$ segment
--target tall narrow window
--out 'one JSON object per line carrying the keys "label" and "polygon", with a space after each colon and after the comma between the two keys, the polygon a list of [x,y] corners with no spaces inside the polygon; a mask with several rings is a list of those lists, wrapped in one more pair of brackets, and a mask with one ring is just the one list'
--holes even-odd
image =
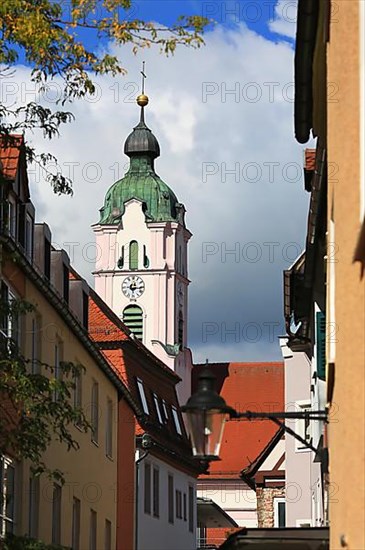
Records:
{"label": "tall narrow window", "polygon": [[153,513],[154,517],[159,517],[159,470],[156,466],[153,469]]}
{"label": "tall narrow window", "polygon": [[94,443],[98,443],[98,438],[99,416],[99,386],[97,382],[93,380],[91,395],[91,438]]}
{"label": "tall narrow window", "polygon": [[[62,370],[61,363],[63,359],[63,344],[61,341],[57,340],[55,344],[54,351],[54,377],[56,381],[60,382],[62,379]],[[57,388],[54,392],[54,393],[53,397],[55,401],[58,399],[58,393]]]}
{"label": "tall narrow window", "polygon": [[62,489],[58,484],[54,484],[53,492],[52,513],[52,544],[61,544],[61,503]]}
{"label": "tall narrow window", "polygon": [[184,324],[183,315],[181,311],[179,312],[178,325],[178,343],[181,345],[179,346],[183,346],[184,340]]}
{"label": "tall narrow window", "polygon": [[192,486],[189,486],[188,497],[188,510],[189,514],[188,515],[189,530],[190,532],[194,532],[194,490]]}
{"label": "tall narrow window", "polygon": [[138,268],[138,259],[139,249],[137,241],[134,240],[130,242],[129,249],[129,269],[132,270],[137,270]]}
{"label": "tall narrow window", "polygon": [[187,521],[187,496],[185,492],[183,495],[183,517],[184,521]]}
{"label": "tall narrow window", "polygon": [[11,236],[14,238],[16,237],[17,218],[16,213],[16,203],[14,198],[9,196],[8,203],[9,207],[8,214],[8,230]]}
{"label": "tall narrow window", "polygon": [[147,514],[151,514],[151,464],[147,462],[145,463],[144,474],[144,512]]}
{"label": "tall narrow window", "polygon": [[79,498],[73,497],[73,504],[72,527],[72,550],[80,550],[80,524],[81,508],[81,504]]}
{"label": "tall narrow window", "polygon": [[38,532],[39,510],[39,496],[40,482],[39,477],[31,477],[29,481],[29,526],[28,530],[29,532],[29,536],[33,538],[38,538]]}
{"label": "tall narrow window", "polygon": [[105,535],[104,540],[105,538],[104,546],[105,550],[111,550],[112,548],[112,525],[110,521],[106,519],[105,522]]}
{"label": "tall narrow window", "polygon": [[281,528],[285,527],[285,499],[283,498],[274,498],[274,527]]}
{"label": "tall narrow window", "polygon": [[109,458],[113,456],[113,402],[109,399],[107,400],[106,413],[106,454]]}
{"label": "tall narrow window", "polygon": [[174,481],[173,476],[169,474],[168,477],[168,519],[169,523],[174,523]]}
{"label": "tall narrow window", "polygon": [[149,258],[148,257],[146,253],[146,247],[144,244],[143,249],[143,264],[145,269],[149,268],[150,264]]}
{"label": "tall narrow window", "polygon": [[11,459],[5,456],[0,455],[0,536],[4,536],[8,533],[14,533],[14,512],[15,508],[14,503],[14,498],[15,494],[14,491],[15,471],[13,463]]}
{"label": "tall narrow window", "polygon": [[138,339],[142,341],[143,339],[143,311],[139,306],[135,305],[128,305],[123,312],[123,322],[130,330],[135,336]]}
{"label": "tall narrow window", "polygon": [[176,518],[181,519],[182,519],[182,494],[180,490],[176,490]]}
{"label": "tall narrow window", "polygon": [[32,348],[31,350],[32,358],[31,356],[32,366],[32,374],[40,374],[40,356],[41,334],[41,321],[39,315],[33,317],[32,321],[31,338],[32,339],[31,344]]}
{"label": "tall narrow window", "polygon": [[122,246],[121,249],[121,255],[117,263],[118,270],[119,269],[123,269],[124,265],[124,246]]}
{"label": "tall narrow window", "polygon": [[79,371],[76,375],[75,373],[74,382],[74,407],[77,408],[81,408],[82,406],[82,371]]}
{"label": "tall narrow window", "polygon": [[96,549],[97,537],[97,513],[92,508],[90,511],[90,521],[89,542],[89,550],[98,550]]}
{"label": "tall narrow window", "polygon": [[34,222],[33,218],[28,214],[26,214],[25,229],[25,251],[28,258],[32,261],[33,255],[33,240]]}

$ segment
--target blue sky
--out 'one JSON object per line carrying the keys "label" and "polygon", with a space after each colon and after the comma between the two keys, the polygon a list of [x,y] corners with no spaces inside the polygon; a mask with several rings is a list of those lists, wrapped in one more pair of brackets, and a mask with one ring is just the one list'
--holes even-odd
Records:
{"label": "blue sky", "polygon": [[[145,21],[155,21],[164,25],[169,26],[177,22],[179,15],[197,15],[206,17],[216,22],[205,29],[207,33],[211,32],[215,26],[219,25],[227,29],[231,29],[244,22],[249,29],[274,42],[283,39],[283,35],[273,31],[268,24],[275,19],[275,9],[279,0],[207,0],[134,0],[130,10],[126,11],[119,9],[120,19],[141,19]],[[90,30],[78,31],[83,41],[92,50],[100,44],[94,32]],[[284,17],[289,21],[294,21],[296,0],[285,0],[285,10]],[[284,37],[288,42],[293,43],[293,39],[289,37]]]}
{"label": "blue sky", "polygon": [[[304,147],[294,140],[293,72],[294,68],[295,0],[279,0],[271,11],[268,0],[226,3],[205,2],[205,8],[216,12],[217,24],[205,35],[206,46],[197,51],[181,47],[168,59],[153,47],[134,56],[128,47],[118,47],[111,43],[104,44],[104,50],[119,57],[127,71],[126,76],[101,76],[96,79],[97,96],[73,102],[71,106],[76,121],[64,127],[59,138],[45,143],[42,135],[30,134],[26,137],[40,152],[46,150],[57,157],[62,171],[67,175],[73,165],[74,197],[56,197],[34,166],[29,171],[32,195],[38,221],[50,223],[54,245],[66,249],[75,268],[92,284],[94,234],[90,226],[96,223],[107,190],[126,171],[128,159],[123,154],[123,143],[140,116],[134,100],[140,88],[141,61],[146,60],[148,106],[145,119],[160,143],[161,154],[156,163],[156,172],[174,191],[187,210],[186,223],[193,236],[189,244],[189,342],[195,361],[243,361],[278,360],[281,356],[277,338],[285,332],[283,313],[283,271],[292,264],[304,246],[308,201],[303,182]],[[203,2],[137,1],[135,16],[168,24],[181,14],[201,13]],[[9,91],[9,101],[37,99],[31,89],[29,69],[18,65],[15,78],[17,92]],[[90,48],[97,47],[92,34],[87,34]],[[261,17],[252,17],[256,6]],[[56,78],[52,86],[62,86]],[[227,14],[232,7],[237,13]]]}

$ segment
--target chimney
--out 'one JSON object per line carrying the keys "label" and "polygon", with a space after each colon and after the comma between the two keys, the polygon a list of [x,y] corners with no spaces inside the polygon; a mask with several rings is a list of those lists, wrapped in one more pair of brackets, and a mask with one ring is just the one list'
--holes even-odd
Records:
{"label": "chimney", "polygon": [[73,313],[79,320],[86,330],[88,329],[88,315],[89,293],[89,287],[87,283],[84,279],[70,279],[70,289],[69,306]]}
{"label": "chimney", "polygon": [[68,303],[69,301],[69,270],[70,262],[69,257],[65,250],[57,250],[51,249],[51,282],[57,291],[60,296]]}

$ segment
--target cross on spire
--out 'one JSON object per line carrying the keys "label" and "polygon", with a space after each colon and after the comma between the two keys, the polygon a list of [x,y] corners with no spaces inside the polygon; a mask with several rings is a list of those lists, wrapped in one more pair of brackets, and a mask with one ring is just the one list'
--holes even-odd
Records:
{"label": "cross on spire", "polygon": [[142,76],[142,94],[144,94],[144,89],[145,79],[147,78],[145,72],[145,61],[143,61],[142,64],[142,70],[140,71]]}

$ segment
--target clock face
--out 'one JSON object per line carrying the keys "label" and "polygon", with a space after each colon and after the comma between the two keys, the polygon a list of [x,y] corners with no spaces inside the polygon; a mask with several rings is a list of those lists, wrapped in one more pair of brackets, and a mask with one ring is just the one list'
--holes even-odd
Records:
{"label": "clock face", "polygon": [[145,290],[145,286],[144,282],[141,277],[137,276],[130,276],[125,278],[122,284],[122,290],[125,296],[130,299],[135,299],[141,296]]}

